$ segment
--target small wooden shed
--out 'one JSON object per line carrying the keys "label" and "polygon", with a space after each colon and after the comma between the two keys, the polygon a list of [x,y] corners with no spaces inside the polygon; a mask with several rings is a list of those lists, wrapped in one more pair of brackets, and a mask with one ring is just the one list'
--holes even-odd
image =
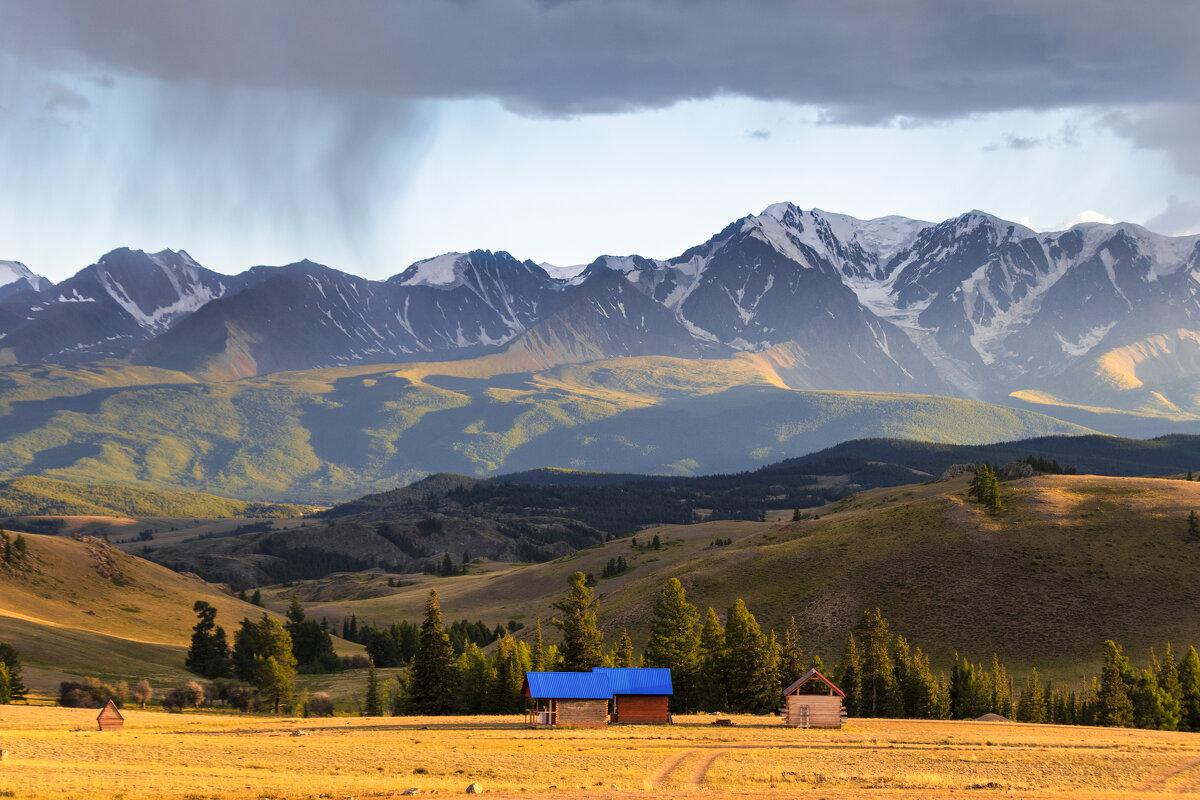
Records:
{"label": "small wooden shed", "polygon": [[593,668],[593,672],[606,675],[613,697],[610,719],[611,723],[670,724],[671,718],[668,707],[670,697],[673,693],[670,668]]}
{"label": "small wooden shed", "polygon": [[521,694],[533,701],[526,709],[526,726],[534,728],[555,727],[606,727],[608,719],[608,702],[612,695],[606,676],[592,672],[532,672],[526,672]]}
{"label": "small wooden shed", "polygon": [[[816,669],[811,669],[792,684],[784,690],[783,724],[790,727],[815,728],[840,728],[843,723],[843,704],[844,692]],[[811,687],[806,691],[801,688],[815,680],[825,685],[815,693]]]}
{"label": "small wooden shed", "polygon": [[97,717],[98,726],[100,731],[116,731],[121,729],[124,723],[124,718],[112,700],[109,700]]}

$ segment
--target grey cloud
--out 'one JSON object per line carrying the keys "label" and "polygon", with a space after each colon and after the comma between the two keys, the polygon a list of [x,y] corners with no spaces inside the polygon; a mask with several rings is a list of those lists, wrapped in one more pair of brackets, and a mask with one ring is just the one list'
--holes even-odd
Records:
{"label": "grey cloud", "polygon": [[767,140],[771,138],[772,134],[770,130],[764,129],[757,129],[750,131],[746,134],[748,138],[760,140]]}
{"label": "grey cloud", "polygon": [[1180,169],[1193,174],[1200,174],[1200,149],[1196,132],[1200,127],[1200,105],[1180,102],[1155,104],[1141,108],[1116,110],[1106,113],[1101,122],[1118,135],[1128,139],[1138,148],[1167,151]]}
{"label": "grey cloud", "polygon": [[523,113],[553,115],[621,111],[729,94],[817,105],[836,123],[876,124],[901,118],[938,119],[994,110],[1188,101],[1200,95],[1200,49],[1191,46],[1196,20],[1193,0],[1163,0],[1152,5],[1108,0],[1014,0],[956,3],[933,0],[844,0],[838,3],[771,0],[622,0],[531,3],[527,0],[462,0],[458,2],[370,0],[342,3],[325,0],[126,0],[108,4],[87,0],[0,0],[1,17],[12,21],[0,35],[0,47],[64,69],[88,66],[168,80],[375,93],[401,99],[492,97]]}
{"label": "grey cloud", "polygon": [[45,110],[50,111],[61,109],[76,111],[82,111],[91,107],[91,101],[85,96],[57,82],[50,82],[47,87],[49,96],[45,104]]}
{"label": "grey cloud", "polygon": [[1200,233],[1200,206],[1172,195],[1168,199],[1167,206],[1164,211],[1146,221],[1145,227],[1158,233],[1173,236]]}

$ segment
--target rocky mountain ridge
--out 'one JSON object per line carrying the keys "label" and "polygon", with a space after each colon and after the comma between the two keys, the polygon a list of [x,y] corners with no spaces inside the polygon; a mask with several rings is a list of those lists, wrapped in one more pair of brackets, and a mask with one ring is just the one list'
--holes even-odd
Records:
{"label": "rocky mountain ridge", "polygon": [[919,392],[983,399],[1008,397],[1049,406],[1104,395],[1107,406],[1181,417],[1198,411],[1191,386],[1200,376],[1200,236],[1166,238],[1133,224],[1080,224],[1066,231],[1041,233],[976,210],[937,224],[891,216],[868,221],[780,202],[730,224],[715,236],[671,259],[601,256],[579,272],[544,266],[500,252],[450,253],[415,263],[386,281],[369,280],[310,262],[254,268],[233,277],[207,271],[182,251],[151,254],[118,249],[59,285],[44,286],[30,272],[2,287],[0,297],[0,363],[78,363],[111,356],[183,371],[208,379],[240,378],[278,371],[357,364],[452,360],[492,353],[516,354],[539,367],[630,355],[704,356],[787,351],[790,368],[782,373],[792,388]]}

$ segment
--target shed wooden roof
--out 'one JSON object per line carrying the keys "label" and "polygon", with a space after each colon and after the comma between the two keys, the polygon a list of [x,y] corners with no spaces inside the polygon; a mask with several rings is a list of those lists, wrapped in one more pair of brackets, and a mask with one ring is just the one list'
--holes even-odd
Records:
{"label": "shed wooden roof", "polygon": [[818,679],[827,685],[833,692],[842,697],[845,697],[845,693],[815,668],[810,670],[783,691],[784,696],[791,694],[796,691],[803,685],[814,678]]}

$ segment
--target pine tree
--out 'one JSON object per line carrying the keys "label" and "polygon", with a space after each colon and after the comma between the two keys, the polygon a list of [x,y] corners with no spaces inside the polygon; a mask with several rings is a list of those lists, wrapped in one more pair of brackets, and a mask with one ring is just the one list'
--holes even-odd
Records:
{"label": "pine tree", "polygon": [[1180,685],[1181,701],[1181,723],[1180,728],[1192,731],[1200,731],[1200,659],[1194,646],[1190,648],[1179,666],[1178,677]]}
{"label": "pine tree", "polygon": [[1005,666],[998,661],[998,656],[994,653],[991,673],[985,676],[985,681],[988,685],[988,711],[1007,718],[1013,717],[1015,708],[1011,682]]}
{"label": "pine tree", "polygon": [[739,598],[728,611],[725,630],[727,694],[731,711],[754,712],[769,710],[779,702],[777,678],[772,674],[769,642],[743,601]]}
{"label": "pine tree", "polygon": [[1187,534],[1187,538],[1192,541],[1200,540],[1200,520],[1196,511],[1192,510],[1189,515]]}
{"label": "pine tree", "polygon": [[620,668],[628,668],[633,666],[633,657],[634,653],[632,641],[628,634],[627,629],[623,629],[622,634],[615,649],[613,659],[614,666]]}
{"label": "pine tree", "polygon": [[698,637],[695,629],[699,616],[697,609],[686,601],[685,591],[677,578],[671,578],[656,600],[645,655],[646,665],[650,667],[669,668],[672,672],[674,694],[671,699],[673,709],[686,712],[691,709],[690,693],[697,666]]}
{"label": "pine tree", "polygon": [[897,682],[902,697],[905,716],[912,718],[939,718],[937,696],[939,685],[930,670],[928,658],[923,654],[919,647],[911,650],[904,637],[898,636],[896,640],[895,659]]}
{"label": "pine tree", "polygon": [[1038,676],[1036,668],[1033,668],[1021,693],[1016,715],[1017,721],[1033,723],[1045,723],[1047,719],[1045,693]]}
{"label": "pine tree", "polygon": [[694,708],[703,711],[722,711],[727,707],[725,670],[726,654],[724,631],[713,608],[709,607],[700,630],[698,653],[699,670],[694,688]]}
{"label": "pine tree", "polygon": [[458,658],[455,665],[459,678],[459,711],[466,714],[478,714],[490,710],[495,681],[495,674],[494,670],[476,643],[468,642],[463,652]]}
{"label": "pine tree", "polygon": [[261,590],[256,588],[251,597],[250,601],[253,605],[261,607],[263,605],[262,600],[261,594]]}
{"label": "pine tree", "polygon": [[291,636],[279,621],[264,614],[256,625],[258,651],[255,659],[254,682],[260,693],[273,702],[275,713],[279,713],[283,704],[289,701],[294,690],[295,670],[296,662],[292,652]]}
{"label": "pine tree", "polygon": [[1165,693],[1160,688],[1153,668],[1147,668],[1140,673],[1130,695],[1133,711],[1133,723],[1135,727],[1154,730],[1163,729],[1167,721],[1163,702]]}
{"label": "pine tree", "polygon": [[1122,727],[1131,727],[1133,723],[1133,709],[1125,676],[1129,669],[1127,659],[1122,655],[1120,647],[1111,640],[1106,640],[1104,644],[1104,666],[1102,671],[1098,699],[1097,724],[1105,726]]}
{"label": "pine tree", "polygon": [[7,673],[8,693],[11,702],[25,701],[27,697],[27,689],[23,683],[21,663],[18,651],[9,642],[0,642],[0,664],[4,665]]}
{"label": "pine tree", "polygon": [[1001,512],[1004,508],[1000,499],[998,478],[995,469],[987,464],[975,464],[975,475],[968,490],[968,497],[977,500],[993,513]]}
{"label": "pine tree", "polygon": [[364,703],[364,715],[373,717],[382,716],[383,710],[383,703],[380,695],[378,677],[375,665],[371,660],[368,670],[366,693]]}
{"label": "pine tree", "polygon": [[1182,688],[1180,682],[1178,668],[1171,643],[1168,642],[1163,660],[1156,670],[1156,679],[1162,695],[1161,702],[1163,709],[1163,730],[1179,730],[1182,719]]}
{"label": "pine tree", "polygon": [[6,705],[12,702],[11,682],[8,668],[6,664],[0,661],[0,705]]}
{"label": "pine tree", "polygon": [[851,633],[848,638],[838,670],[838,684],[845,694],[844,700],[848,715],[855,716],[863,716],[863,691],[861,658],[854,635]]}
{"label": "pine tree", "polygon": [[984,703],[981,702],[979,680],[975,667],[964,658],[960,658],[956,652],[955,657],[955,666],[951,676],[950,687],[951,717],[955,719],[974,719],[982,714]]}
{"label": "pine tree", "polygon": [[524,702],[521,692],[525,673],[530,661],[528,649],[508,634],[500,638],[492,660],[494,679],[494,684],[490,696],[490,709],[495,713],[518,713],[524,708]]}
{"label": "pine tree", "polygon": [[587,671],[603,663],[602,636],[596,624],[596,604],[592,590],[586,584],[586,576],[581,571],[570,575],[568,595],[552,606],[562,613],[562,617],[552,619],[552,623],[563,631],[563,641],[560,649],[564,670],[569,671]]}
{"label": "pine tree", "polygon": [[230,671],[230,654],[224,631],[221,627],[215,625],[216,609],[205,601],[199,600],[194,603],[193,609],[199,619],[194,627],[190,646],[184,663],[188,670],[208,678],[217,678],[227,676]]}
{"label": "pine tree", "polygon": [[286,616],[290,623],[289,628],[293,625],[298,625],[305,621],[305,613],[299,601],[297,596],[293,595],[291,599],[288,611],[286,612]]}
{"label": "pine tree", "polygon": [[800,635],[795,617],[791,616],[781,647],[778,668],[780,677],[781,691],[804,674],[805,670],[805,665],[803,653],[800,643]]}
{"label": "pine tree", "polygon": [[889,651],[890,637],[887,623],[877,607],[874,611],[865,611],[857,626],[862,648],[861,662],[862,686],[862,712],[864,716],[899,716],[903,711],[892,662]]}
{"label": "pine tree", "polygon": [[411,708],[418,714],[448,714],[455,710],[458,681],[454,648],[444,628],[436,590],[431,590],[425,605],[425,617],[420,631],[418,648],[409,669],[407,692]]}
{"label": "pine tree", "polygon": [[541,620],[539,615],[536,622],[535,635],[535,640],[531,655],[531,671],[546,671],[546,650],[543,639],[542,633]]}

